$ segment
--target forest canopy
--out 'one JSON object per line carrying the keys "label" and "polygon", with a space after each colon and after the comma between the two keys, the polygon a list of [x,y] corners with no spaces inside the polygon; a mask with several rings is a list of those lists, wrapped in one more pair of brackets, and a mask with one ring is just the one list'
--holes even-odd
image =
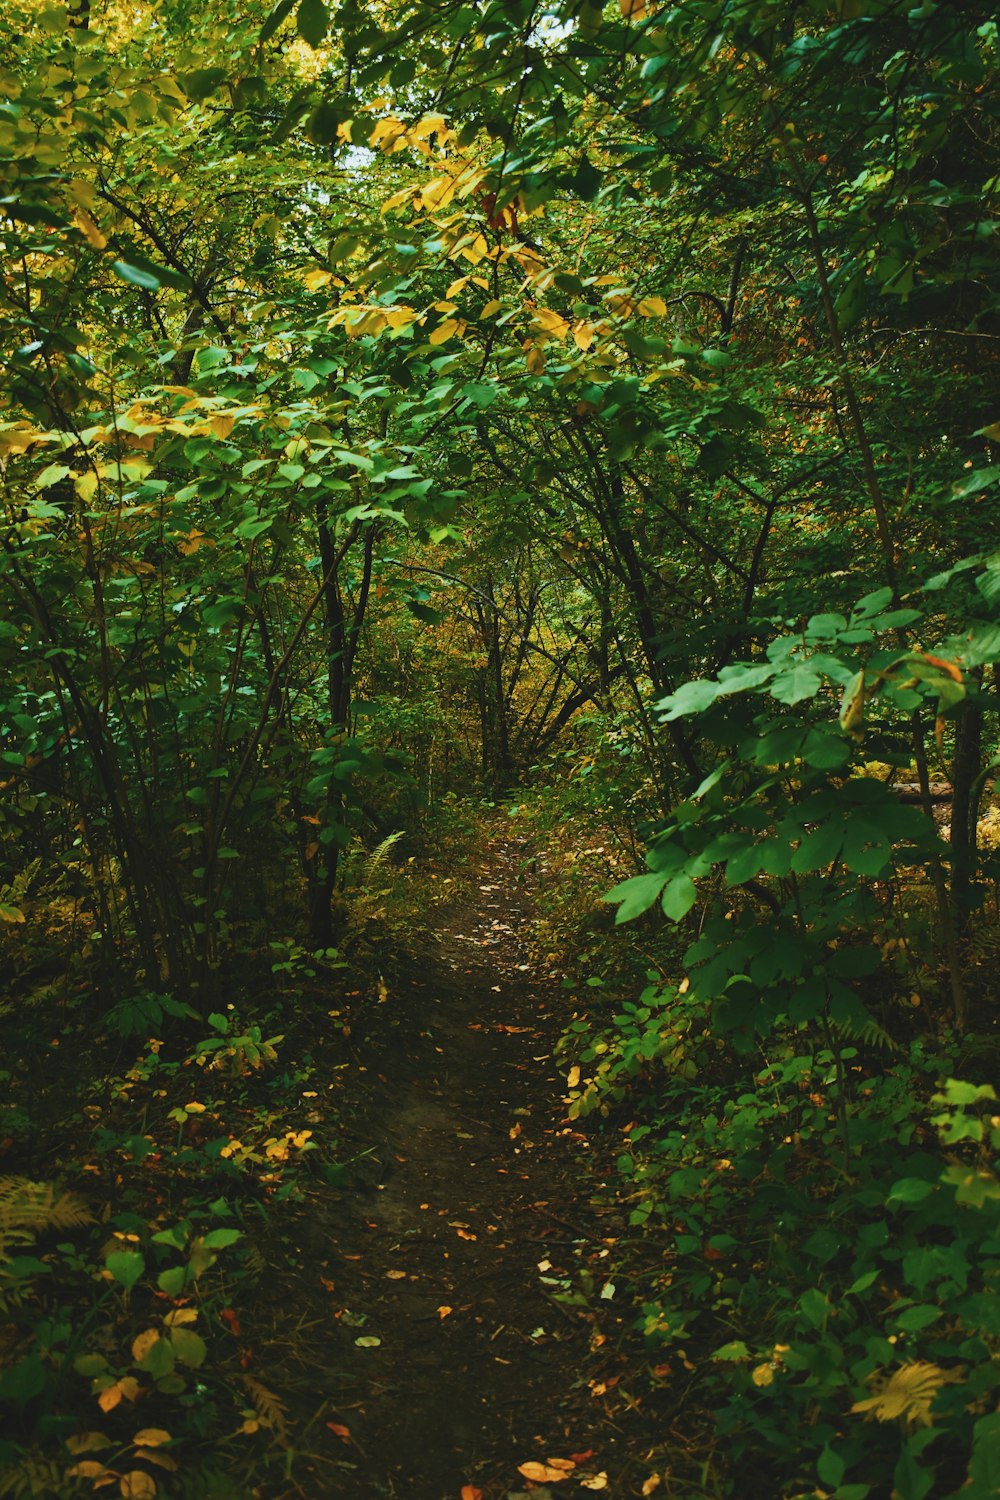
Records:
{"label": "forest canopy", "polygon": [[[728,1208],[689,1189],[695,1149],[741,1165],[733,1192],[758,1193],[815,1238],[825,1214],[868,1247],[837,1281],[791,1268],[785,1242],[752,1275],[793,1280],[792,1312],[768,1313],[769,1357],[739,1322],[710,1378],[732,1371],[738,1392],[718,1417],[739,1455],[776,1449],[784,1417],[768,1404],[776,1370],[804,1437],[777,1483],[783,1496],[993,1496],[998,1480],[996,990],[1000,435],[1000,89],[995,11],[978,0],[279,0],[78,0],[72,5],[0,0],[0,532],[0,915],[16,1053],[69,973],[79,1034],[126,1049],[175,1029],[179,1049],[227,1035],[222,993],[289,932],[288,974],[312,954],[330,981],[365,920],[373,870],[397,856],[441,837],[458,866],[484,805],[528,805],[539,849],[608,846],[601,870],[559,864],[549,934],[572,989],[597,962],[617,1001],[564,1015],[571,1120],[639,1119],[621,1171],[634,1234],[720,1235]],[[20,1312],[0,1353],[0,1394],[23,1427],[11,1464],[53,1439],[32,1423],[62,1357]],[[76,1171],[56,1146],[10,1221],[14,1235],[85,1222]],[[656,1286],[636,1316],[639,1337],[682,1346],[711,1281],[678,1271],[681,1310]],[[41,1260],[15,1271],[0,1218],[0,1297],[31,1308]],[[792,1141],[838,1185],[805,1207]],[[718,1139],[672,1137],[697,1087]],[[19,1084],[12,1064],[11,1171],[19,1174]],[[821,1094],[829,1124],[808,1129],[795,1112]],[[889,1214],[908,1247],[895,1259],[876,1228]],[[892,1160],[925,1143],[905,1173]]]}

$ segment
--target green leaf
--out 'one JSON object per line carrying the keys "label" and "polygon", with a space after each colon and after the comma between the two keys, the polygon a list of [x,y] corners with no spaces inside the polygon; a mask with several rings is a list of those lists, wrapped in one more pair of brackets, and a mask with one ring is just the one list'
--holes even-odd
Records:
{"label": "green leaf", "polygon": [[312,49],[318,48],[323,42],[329,28],[329,14],[323,0],[300,0],[296,21],[298,33]]}
{"label": "green leaf", "polygon": [[115,1280],[127,1290],[131,1290],[142,1275],[145,1268],[145,1262],[142,1254],[133,1250],[113,1251],[107,1258],[105,1264]]}
{"label": "green leaf", "polygon": [[843,1459],[830,1448],[825,1446],[817,1462],[817,1475],[823,1484],[834,1489],[838,1488],[844,1476],[846,1469]]}
{"label": "green leaf", "polygon": [[190,1279],[187,1265],[166,1269],[157,1276],[157,1287],[171,1297],[177,1297],[183,1292]]}
{"label": "green leaf", "polygon": [[619,903],[619,909],[616,915],[616,925],[620,925],[637,917],[649,909],[656,901],[665,884],[668,877],[661,873],[648,873],[633,877],[619,884],[601,898],[607,903]]}
{"label": "green leaf", "polygon": [[662,899],[662,910],[672,921],[679,922],[688,913],[697,900],[697,889],[692,879],[685,873],[672,878],[665,890]]}
{"label": "green leaf", "polygon": [[815,1288],[811,1288],[804,1292],[799,1300],[799,1308],[803,1318],[808,1325],[816,1330],[824,1327],[831,1310],[828,1300],[822,1292]]}
{"label": "green leaf", "polygon": [[152,273],[121,260],[115,260],[112,264],[112,270],[121,279],[144,290],[155,291],[159,289],[161,285],[160,279]]}
{"label": "green leaf", "polygon": [[162,1335],[148,1349],[140,1362],[140,1367],[155,1379],[159,1379],[171,1373],[175,1366],[175,1351],[170,1340]]}
{"label": "green leaf", "polygon": [[822,686],[822,678],[806,663],[797,663],[788,670],[783,671],[774,678],[770,690],[771,695],[778,701],[791,706],[806,699],[813,698]]}
{"label": "green leaf", "polygon": [[278,0],[269,13],[262,27],[259,39],[261,44],[266,43],[274,34],[295,6],[296,0]]}
{"label": "green leaf", "polygon": [[844,836],[844,825],[839,822],[830,822],[806,835],[791,857],[791,868],[797,873],[805,873],[829,866],[839,855]]}
{"label": "green leaf", "polygon": [[173,1327],[170,1332],[170,1339],[178,1360],[192,1368],[198,1368],[204,1363],[207,1353],[207,1347],[204,1339],[193,1330],[183,1327]]}
{"label": "green leaf", "polygon": [[204,1248],[212,1250],[227,1248],[235,1244],[243,1237],[241,1231],[231,1228],[221,1228],[210,1231],[202,1241]]}

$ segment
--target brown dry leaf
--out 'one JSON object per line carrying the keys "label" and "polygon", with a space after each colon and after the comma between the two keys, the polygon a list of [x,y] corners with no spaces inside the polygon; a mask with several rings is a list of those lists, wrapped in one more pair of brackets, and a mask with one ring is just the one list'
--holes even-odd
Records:
{"label": "brown dry leaf", "polygon": [[437,1312],[439,1319],[443,1321],[447,1317],[453,1312],[453,1308],[448,1305],[442,1305],[437,1308]]}
{"label": "brown dry leaf", "polygon": [[344,1425],[328,1421],[325,1425],[333,1432],[345,1442],[351,1442],[352,1440],[349,1428]]}
{"label": "brown dry leaf", "polygon": [[395,1281],[405,1279],[407,1273],[403,1270],[398,1269],[388,1271],[386,1274],[387,1279],[393,1280]]}
{"label": "brown dry leaf", "polygon": [[545,1463],[534,1461],[529,1461],[518,1466],[518,1471],[525,1478],[538,1483],[553,1483],[566,1480],[575,1467],[570,1460],[550,1460]]}
{"label": "brown dry leaf", "polygon": [[459,1238],[468,1241],[476,1241],[478,1237],[476,1234],[459,1228],[456,1232]]}
{"label": "brown dry leaf", "polygon": [[157,1428],[143,1428],[135,1434],[133,1440],[135,1445],[149,1447],[157,1447],[171,1441],[171,1435],[166,1430]]}
{"label": "brown dry leaf", "polygon": [[140,1470],[134,1470],[122,1476],[120,1482],[120,1491],[125,1500],[153,1500],[157,1493],[156,1483],[150,1475]]}

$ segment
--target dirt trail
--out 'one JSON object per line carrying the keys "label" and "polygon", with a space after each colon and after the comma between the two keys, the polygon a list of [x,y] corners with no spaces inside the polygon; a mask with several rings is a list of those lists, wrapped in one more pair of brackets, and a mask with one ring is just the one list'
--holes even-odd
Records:
{"label": "dirt trail", "polygon": [[[509,839],[493,847],[479,885],[479,907],[450,910],[418,970],[393,979],[385,1005],[380,1052],[368,1062],[367,1132],[382,1168],[365,1192],[316,1191],[298,1233],[299,1267],[290,1267],[281,1295],[296,1310],[299,1384],[314,1393],[308,1431],[296,1444],[314,1456],[313,1477],[287,1494],[458,1500],[465,1485],[494,1500],[529,1489],[519,1465],[560,1459],[570,1477],[553,1493],[583,1496],[583,1480],[610,1496],[629,1495],[642,1467],[643,1422],[631,1416],[629,1434],[591,1387],[619,1368],[624,1326],[606,1299],[599,1332],[591,1309],[562,1306],[551,1297],[584,1266],[600,1285],[613,1226],[590,1195],[596,1186],[589,1144],[563,1119],[562,1081],[551,1054],[566,1015],[558,983],[531,972],[516,876],[525,851]],[[321,1284],[326,1307],[301,1299],[305,1273]]]}

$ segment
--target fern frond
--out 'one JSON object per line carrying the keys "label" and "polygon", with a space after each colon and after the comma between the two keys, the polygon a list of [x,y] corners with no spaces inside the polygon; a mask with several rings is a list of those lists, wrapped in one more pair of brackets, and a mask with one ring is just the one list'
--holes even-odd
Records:
{"label": "fern frond", "polygon": [[274,1393],[253,1377],[244,1373],[238,1377],[250,1396],[261,1425],[272,1431],[279,1442],[285,1443],[287,1435],[287,1405]]}
{"label": "fern frond", "polygon": [[962,1379],[958,1372],[945,1370],[928,1361],[913,1361],[897,1369],[873,1396],[853,1404],[850,1410],[881,1422],[900,1420],[912,1427],[933,1425],[930,1413],[933,1401],[944,1385]]}
{"label": "fern frond", "polygon": [[386,861],[391,850],[404,836],[404,830],[399,830],[389,835],[379,843],[366,859],[363,867],[361,885],[366,888],[371,886],[380,868]]}
{"label": "fern frond", "polygon": [[75,1481],[66,1479],[59,1463],[30,1453],[23,1456],[16,1465],[0,1473],[0,1500],[33,1500],[37,1497],[43,1497],[47,1500],[55,1500],[78,1493]]}
{"label": "fern frond", "polygon": [[63,1230],[93,1223],[93,1216],[83,1199],[71,1192],[59,1191],[53,1184],[36,1182],[25,1177],[0,1177],[0,1238],[13,1237],[26,1231],[35,1234],[51,1229]]}
{"label": "fern frond", "polygon": [[899,1046],[889,1033],[872,1018],[868,1017],[862,1022],[844,1019],[834,1020],[831,1016],[830,1021],[831,1028],[839,1037],[852,1042],[859,1041],[870,1047],[877,1047],[890,1052],[899,1052]]}

